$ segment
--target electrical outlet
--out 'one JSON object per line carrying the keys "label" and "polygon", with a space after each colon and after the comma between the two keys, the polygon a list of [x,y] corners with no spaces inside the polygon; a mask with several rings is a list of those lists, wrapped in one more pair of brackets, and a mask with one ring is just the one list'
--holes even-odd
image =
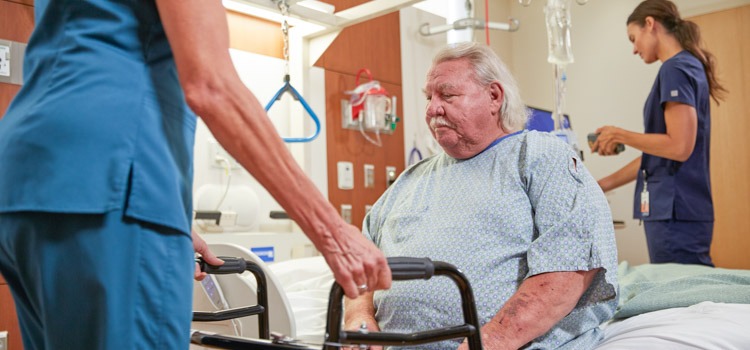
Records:
{"label": "electrical outlet", "polygon": [[[229,163],[230,169],[238,169],[239,165],[237,162],[216,140],[211,139],[208,141],[209,145],[209,163],[212,167],[219,168],[226,168],[227,166],[226,161],[230,162]],[[221,159],[226,159],[225,161]]]}
{"label": "electrical outlet", "polygon": [[[9,77],[11,76],[10,59],[11,55],[10,46],[8,45],[0,45],[0,76]],[[4,350],[1,347],[0,350]]]}
{"label": "electrical outlet", "polygon": [[341,207],[341,215],[345,222],[351,224],[352,220],[352,206],[349,204],[342,204]]}
{"label": "electrical outlet", "polygon": [[374,188],[375,182],[374,177],[375,169],[374,165],[370,164],[365,164],[364,167],[364,187],[367,188]]}
{"label": "electrical outlet", "polygon": [[0,350],[8,350],[8,332],[6,331],[1,331],[0,334]]}

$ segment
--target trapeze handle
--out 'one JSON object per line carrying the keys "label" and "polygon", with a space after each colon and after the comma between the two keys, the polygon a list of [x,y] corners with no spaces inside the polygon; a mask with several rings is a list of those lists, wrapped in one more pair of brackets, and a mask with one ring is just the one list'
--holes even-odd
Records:
{"label": "trapeze handle", "polygon": [[283,137],[284,142],[290,143],[301,142],[309,142],[315,139],[319,135],[321,128],[320,120],[304,99],[293,86],[289,83],[288,78],[285,77],[285,83],[276,93],[265,107],[265,111],[268,112],[275,102],[281,99],[281,95],[286,92],[290,93],[294,99],[300,102],[305,110],[310,116],[314,122],[316,127],[315,132],[311,135],[307,137],[297,138],[290,138]]}

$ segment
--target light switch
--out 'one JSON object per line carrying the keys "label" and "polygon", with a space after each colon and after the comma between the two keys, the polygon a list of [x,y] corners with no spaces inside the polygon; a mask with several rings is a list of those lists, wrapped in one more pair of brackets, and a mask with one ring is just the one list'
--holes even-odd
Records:
{"label": "light switch", "polygon": [[352,220],[352,206],[349,204],[342,204],[341,207],[341,215],[345,222],[351,224]]}
{"label": "light switch", "polygon": [[338,175],[338,188],[345,190],[353,189],[354,180],[353,179],[353,163],[341,161],[337,163]]}
{"label": "light switch", "polygon": [[10,46],[0,45],[0,76],[10,77],[11,73],[10,66]]}
{"label": "light switch", "polygon": [[374,188],[375,182],[374,177],[375,169],[374,165],[370,164],[365,164],[364,167],[364,187],[367,188]]}

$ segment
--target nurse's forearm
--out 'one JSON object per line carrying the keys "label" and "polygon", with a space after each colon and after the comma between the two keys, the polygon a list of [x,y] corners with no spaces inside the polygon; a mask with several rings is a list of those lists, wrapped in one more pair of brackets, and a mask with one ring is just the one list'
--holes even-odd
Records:
{"label": "nurse's forearm", "polygon": [[[174,54],[180,81],[190,108],[203,119],[213,135],[219,142],[277,201],[310,238],[318,249],[323,252],[342,249],[337,242],[343,243],[347,241],[342,235],[346,230],[340,217],[336,211],[308,178],[293,158],[270,121],[262,105],[238,77],[228,52],[229,42],[225,10],[220,2],[207,2],[199,0],[159,0],[158,5]],[[196,42],[200,43],[200,50],[195,50]]]}
{"label": "nurse's forearm", "polygon": [[[679,161],[685,161],[689,157],[690,153],[686,151],[679,141],[667,134],[658,134],[652,133],[644,134],[623,130],[615,140],[648,154],[668,159]],[[692,152],[692,148],[688,151]]]}
{"label": "nurse's forearm", "polygon": [[599,185],[605,193],[633,181],[637,178],[637,172],[639,171],[641,162],[641,157],[637,157],[625,166],[614,173],[597,181]]}
{"label": "nurse's forearm", "polygon": [[674,102],[665,102],[665,108],[664,115],[666,127],[666,132],[662,134],[651,133],[645,134],[631,132],[620,129],[614,136],[615,141],[631,146],[645,153],[672,160],[683,162],[687,160],[691,155],[694,149],[696,142],[698,125],[696,111],[692,106]]}

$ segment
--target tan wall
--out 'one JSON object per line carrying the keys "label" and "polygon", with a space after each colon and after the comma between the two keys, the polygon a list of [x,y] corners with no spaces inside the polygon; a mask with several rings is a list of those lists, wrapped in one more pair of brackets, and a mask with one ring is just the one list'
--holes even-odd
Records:
{"label": "tan wall", "polygon": [[707,49],[716,56],[719,80],[730,91],[727,100],[718,105],[712,100],[711,170],[713,195],[716,213],[715,220],[714,237],[711,254],[716,266],[731,268],[750,269],[750,183],[747,179],[750,171],[750,101],[750,6],[744,6],[739,8],[703,15],[692,18],[700,27]]}

